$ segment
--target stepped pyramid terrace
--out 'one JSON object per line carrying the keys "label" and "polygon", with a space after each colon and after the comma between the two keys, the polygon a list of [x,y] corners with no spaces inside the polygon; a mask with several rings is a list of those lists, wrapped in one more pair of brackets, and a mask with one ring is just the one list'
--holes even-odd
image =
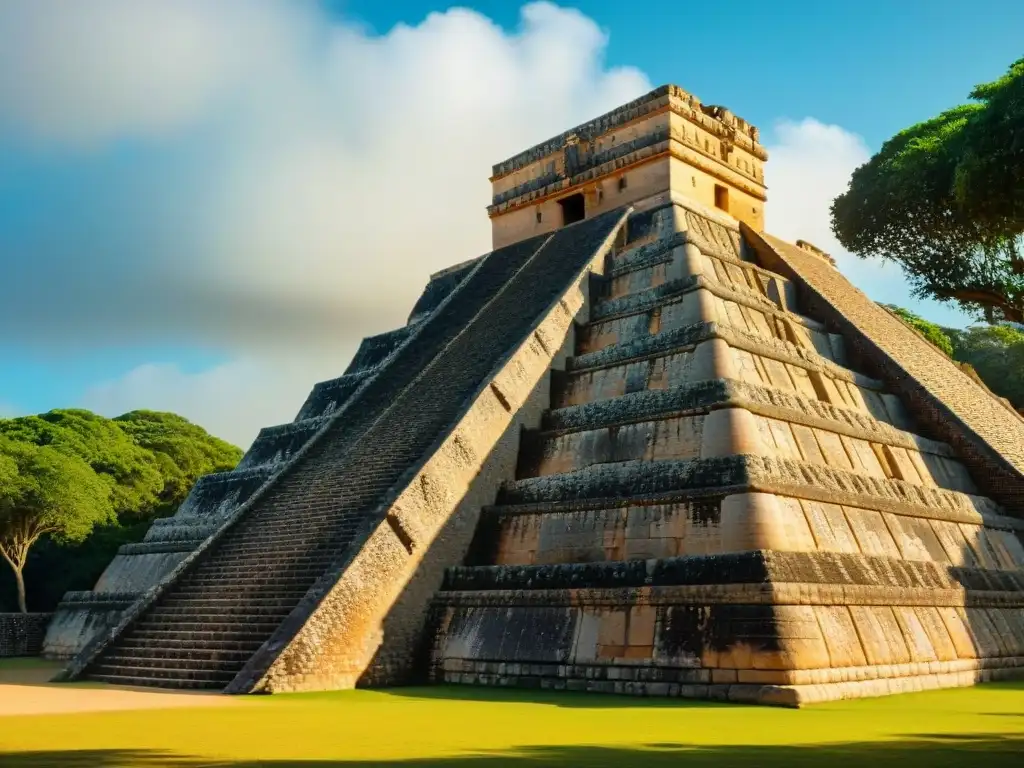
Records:
{"label": "stepped pyramid terrace", "polygon": [[124,545],[91,592],[66,594],[46,639],[47,655],[69,659],[60,679],[245,693],[318,690],[426,682],[511,686],[706,698],[785,705],[972,684],[1024,671],[1024,421],[908,326],[847,282],[828,255],[807,242],[787,243],[764,231],[766,151],[755,128],[723,107],[708,106],[675,86],[665,86],[493,167],[493,251],[432,275],[406,326],[365,340],[344,375],[315,385],[292,423],[263,429],[236,471],[202,478],[174,517],[156,521],[142,543]]}

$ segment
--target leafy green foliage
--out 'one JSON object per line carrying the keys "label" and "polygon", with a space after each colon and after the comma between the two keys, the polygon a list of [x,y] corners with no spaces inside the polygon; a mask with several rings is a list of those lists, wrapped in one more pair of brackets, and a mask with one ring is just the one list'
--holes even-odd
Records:
{"label": "leafy green foliage", "polygon": [[[200,475],[233,469],[243,452],[176,414],[137,410],[111,420],[85,410],[65,409],[14,419],[0,419],[0,550],[14,567],[19,609],[25,609],[24,574],[41,583],[31,602],[39,609],[51,609],[66,589],[89,589],[122,543],[141,540],[153,518],[174,513]],[[4,602],[7,585],[0,582],[0,605]]]}
{"label": "leafy green foliage", "polygon": [[1024,257],[1021,252],[1024,223],[1024,60],[1016,62],[1002,79],[976,88],[971,95],[976,102],[958,107],[902,131],[885,143],[877,154],[854,172],[848,191],[834,200],[832,207],[832,228],[843,246],[862,257],[875,257],[901,264],[917,297],[930,297],[957,304],[962,310],[991,322],[1002,320],[1024,322]]}
{"label": "leafy green foliage", "polygon": [[1024,329],[1005,324],[972,326],[966,329],[944,328],[896,305],[882,305],[893,312],[923,335],[929,341],[957,362],[969,365],[977,376],[993,393],[1008,400],[1016,409],[1024,411]]}
{"label": "leafy green foliage", "polygon": [[173,510],[179,506],[199,477],[214,472],[228,471],[236,466],[242,455],[240,449],[207,433],[204,429],[173,413],[136,410],[115,418],[114,423],[132,439],[134,443],[154,456],[163,481],[163,488],[159,494],[160,506]]}
{"label": "leafy green foliage", "polygon": [[984,105],[965,127],[964,152],[957,162],[954,178],[954,194],[959,205],[993,234],[1011,238],[1024,230],[1024,95],[1024,57],[1012,64],[1006,74],[996,81],[978,86],[969,96]]}
{"label": "leafy green foliage", "polygon": [[0,556],[13,569],[18,591],[18,607],[23,613],[27,610],[23,572],[30,548],[42,535],[49,535],[59,542],[78,542],[83,541],[97,524],[113,522],[115,518],[110,486],[81,458],[63,453],[55,448],[16,441],[0,436]]}
{"label": "leafy green foliage", "polygon": [[1008,326],[996,325],[992,326],[974,326],[964,330],[947,330],[953,343],[955,359],[971,365],[989,389],[998,395],[1007,399],[1017,410],[1024,410],[1024,332]]}
{"label": "leafy green foliage", "polygon": [[77,457],[85,461],[108,485],[113,506],[117,512],[153,508],[164,485],[160,470],[153,454],[139,446],[113,421],[84,410],[68,409],[12,419],[0,420],[0,434],[19,441],[51,448],[67,456]]}
{"label": "leafy green foliage", "polygon": [[953,345],[949,335],[938,325],[926,320],[907,310],[895,305],[882,305],[892,311],[919,332],[931,343],[947,355],[953,357]]}

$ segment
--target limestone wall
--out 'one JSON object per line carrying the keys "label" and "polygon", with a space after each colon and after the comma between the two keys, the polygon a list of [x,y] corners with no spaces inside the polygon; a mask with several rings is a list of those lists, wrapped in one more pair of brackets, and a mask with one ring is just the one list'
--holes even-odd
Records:
{"label": "limestone wall", "polygon": [[551,239],[422,373],[419,381],[392,405],[392,416],[408,423],[407,410],[438,403],[443,389],[449,399],[469,385],[455,419],[438,440],[412,467],[407,468],[383,505],[366,519],[373,525],[311,591],[289,619],[245,667],[228,691],[287,691],[350,687],[358,682],[391,682],[407,679],[413,668],[430,599],[440,584],[445,567],[461,562],[469,545],[480,506],[493,497],[500,482],[512,473],[521,425],[533,423],[546,403],[547,372],[560,358],[567,338],[571,341],[574,317],[584,308],[589,272],[602,267],[606,253],[625,217],[621,214],[581,224],[578,232]]}
{"label": "limestone wall", "polygon": [[1004,500],[1016,514],[1024,514],[1024,422],[1008,417],[1004,407],[946,357],[916,336],[913,332],[867,298],[826,262],[804,250],[770,237],[750,232],[749,236],[767,260],[773,260],[776,268],[789,274],[800,285],[806,304],[841,329],[864,362],[887,380],[914,409],[916,415],[956,447],[989,494]]}
{"label": "limestone wall", "polygon": [[522,439],[516,481],[505,485],[496,505],[484,509],[466,568],[452,570],[434,605],[433,680],[705,697],[788,704],[964,684],[1024,672],[1024,523],[990,497],[954,441],[906,403],[883,367],[866,366],[858,340],[809,299],[807,281],[741,240],[735,221],[673,194],[673,206],[649,208],[631,241],[614,253],[587,324],[577,332],[576,354],[552,380],[552,409]]}
{"label": "limestone wall", "polygon": [[[732,215],[760,229],[763,224],[764,185],[763,166],[766,154],[757,142],[757,130],[722,107],[704,107],[697,99],[670,85],[495,166],[492,179],[493,199],[489,209],[495,248],[540,233],[553,231],[563,225],[559,200],[570,194],[582,193],[588,217],[671,190],[709,206],[725,205]],[[720,201],[716,186],[727,192],[728,201]]]}
{"label": "limestone wall", "polygon": [[[965,595],[953,584],[938,590],[932,584],[902,587],[883,577],[868,583],[809,586],[771,580],[773,585],[688,583],[670,586],[617,586],[613,581],[630,581],[629,574],[608,572],[608,588],[586,592],[561,588],[514,590],[525,582],[525,572],[503,590],[485,591],[476,583],[450,600],[440,621],[444,638],[438,677],[449,682],[495,683],[605,692],[714,698],[789,705],[839,697],[872,695],[970,684],[1016,674],[1024,660],[1024,609],[1020,604],[980,607],[965,603]],[[815,567],[816,558],[801,562],[790,559],[780,567],[798,570]],[[746,564],[738,557],[717,567],[738,571]]]}

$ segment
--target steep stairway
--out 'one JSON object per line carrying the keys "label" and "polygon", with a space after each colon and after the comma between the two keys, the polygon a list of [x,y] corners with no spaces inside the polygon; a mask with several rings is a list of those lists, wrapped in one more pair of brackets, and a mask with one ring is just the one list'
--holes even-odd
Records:
{"label": "steep stairway", "polygon": [[[74,661],[68,674],[116,684],[192,688],[224,688],[239,676],[261,648],[273,655],[297,628],[285,625],[304,601],[312,605],[328,587],[329,571],[342,567],[367,532],[380,523],[396,490],[409,480],[409,472],[456,423],[468,397],[508,353],[528,337],[541,309],[546,309],[623,223],[621,211],[493,252],[473,269],[449,298],[410,328],[407,341],[397,348],[368,385],[357,389],[334,419],[243,516],[212,539],[147,603],[138,604],[116,637],[96,640]],[[307,405],[329,394],[315,391]],[[406,533],[389,517],[400,538]]]}

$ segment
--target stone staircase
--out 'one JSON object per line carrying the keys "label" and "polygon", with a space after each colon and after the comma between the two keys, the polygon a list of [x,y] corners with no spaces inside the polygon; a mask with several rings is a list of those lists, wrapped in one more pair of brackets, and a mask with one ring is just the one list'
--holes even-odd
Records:
{"label": "stone staircase", "polygon": [[[695,207],[667,206],[630,221],[630,242],[614,255],[596,289],[590,320],[576,334],[576,354],[552,380],[551,405],[539,428],[523,435],[516,481],[505,485],[496,505],[484,510],[468,565],[450,569],[434,604],[431,676],[440,681],[791,702],[839,695],[806,684],[896,686],[904,675],[929,688],[921,672],[958,675],[983,655],[977,648],[1002,649],[979,666],[1006,669],[1024,662],[1024,577],[1023,526],[979,493],[970,474],[947,444],[924,435],[900,399],[848,358],[843,338],[800,312],[797,291],[787,279],[760,266],[733,223]],[[867,604],[887,604],[900,589],[962,589],[970,581],[1000,585],[1007,610],[961,609],[943,630],[933,607],[845,616],[842,589],[876,590]],[[974,638],[976,652],[949,650],[958,632]],[[842,615],[834,632],[827,632],[825,618]],[[803,594],[799,600],[779,598],[788,587]],[[839,590],[816,600],[810,594],[828,588]]]}
{"label": "stone staircase", "polygon": [[[111,637],[99,637],[76,658],[65,674],[116,684],[189,688],[224,688],[242,676],[241,689],[250,689],[298,631],[374,529],[384,521],[412,554],[413,533],[387,511],[393,498],[412,478],[411,472],[460,421],[470,395],[485,385],[496,366],[530,335],[542,309],[558,301],[567,286],[621,226],[625,213],[619,212],[496,251],[470,272],[452,295],[415,323],[368,383],[346,394],[345,407],[297,453],[293,464],[162,583],[148,599],[138,602]],[[326,396],[336,387],[316,388],[300,414],[300,425]]]}
{"label": "stone staircase", "polygon": [[232,681],[248,660],[273,633],[356,533],[359,521],[349,517],[333,518],[312,513],[296,518],[289,508],[277,506],[258,510],[217,548],[216,556],[206,558],[154,607],[137,621],[114,648],[104,654],[92,668],[90,679],[117,684],[191,688],[222,688]]}

